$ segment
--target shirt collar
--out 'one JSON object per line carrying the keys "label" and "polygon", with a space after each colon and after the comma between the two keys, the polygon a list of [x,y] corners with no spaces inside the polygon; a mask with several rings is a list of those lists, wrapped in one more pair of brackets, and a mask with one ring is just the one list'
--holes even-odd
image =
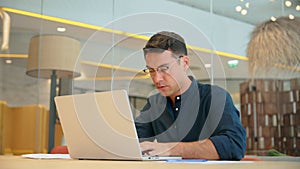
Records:
{"label": "shirt collar", "polygon": [[[186,90],[183,94],[179,95],[178,94],[175,98],[175,102],[182,99],[182,98],[186,98],[192,94],[192,93],[197,92],[198,92],[198,90],[197,81],[191,76],[189,76],[189,77],[192,82],[188,89],[189,90]],[[169,100],[170,100],[169,96],[168,99]]]}

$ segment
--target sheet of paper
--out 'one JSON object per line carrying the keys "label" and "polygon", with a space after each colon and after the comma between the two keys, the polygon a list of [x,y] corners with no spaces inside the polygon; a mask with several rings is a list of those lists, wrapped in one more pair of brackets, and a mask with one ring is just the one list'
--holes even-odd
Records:
{"label": "sheet of paper", "polygon": [[253,161],[223,161],[221,160],[217,161],[219,160],[213,161],[209,161],[211,160],[208,161],[204,164],[234,164],[249,163],[253,163]]}
{"label": "sheet of paper", "polygon": [[40,159],[71,159],[69,155],[70,154],[22,154],[24,155],[20,155],[25,158]]}
{"label": "sheet of paper", "polygon": [[212,160],[196,159],[184,159],[180,160],[168,160],[165,162],[172,163],[190,163],[205,164],[227,164],[242,163],[253,163],[253,161],[223,161],[221,160],[217,161],[219,160],[214,161],[216,160]]}

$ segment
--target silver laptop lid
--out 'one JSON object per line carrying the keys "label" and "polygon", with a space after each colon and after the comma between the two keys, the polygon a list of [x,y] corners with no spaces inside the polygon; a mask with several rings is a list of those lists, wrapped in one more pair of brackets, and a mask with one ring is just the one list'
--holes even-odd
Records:
{"label": "silver laptop lid", "polygon": [[115,91],[101,92],[73,95],[65,96],[59,96],[55,97],[55,101],[66,141],[71,158],[82,159],[123,159],[142,160],[142,157],[132,115],[131,109],[128,96],[125,90],[119,90]]}

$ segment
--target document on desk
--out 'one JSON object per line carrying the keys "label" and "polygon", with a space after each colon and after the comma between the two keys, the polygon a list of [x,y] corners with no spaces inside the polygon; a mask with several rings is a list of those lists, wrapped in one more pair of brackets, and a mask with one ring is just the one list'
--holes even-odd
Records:
{"label": "document on desk", "polygon": [[184,159],[180,160],[168,160],[165,162],[170,163],[189,163],[204,164],[227,164],[242,163],[253,163],[253,161],[227,161],[217,160],[213,160],[197,159]]}
{"label": "document on desk", "polygon": [[24,154],[20,156],[26,158],[39,159],[70,159],[72,158],[68,155],[70,154]]}
{"label": "document on desk", "polygon": [[204,159],[183,159],[181,160],[166,160],[166,162],[171,163],[205,163],[208,161]]}

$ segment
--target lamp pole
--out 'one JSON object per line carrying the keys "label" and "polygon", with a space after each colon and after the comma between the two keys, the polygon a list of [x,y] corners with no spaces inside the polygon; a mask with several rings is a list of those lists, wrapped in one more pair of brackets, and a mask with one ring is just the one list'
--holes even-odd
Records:
{"label": "lamp pole", "polygon": [[[48,152],[51,152],[55,144],[55,130],[57,118],[57,113],[54,98],[57,94],[56,88],[60,86],[57,85],[57,79],[62,78],[74,78],[80,76],[80,72],[77,72],[76,66],[77,58],[80,52],[80,41],[76,39],[65,36],[51,35],[39,35],[31,38],[29,48],[27,63],[27,69],[26,74],[33,77],[51,79],[50,92],[49,108],[49,112],[48,135],[48,148]],[[67,62],[64,61],[67,60]]]}
{"label": "lamp pole", "polygon": [[57,78],[56,74],[56,70],[53,70],[52,73],[51,78],[50,95],[50,102],[49,119],[49,129],[48,146],[48,152],[50,153],[54,146],[55,131],[56,115],[56,108],[54,100],[54,98],[56,95],[56,88],[57,84],[56,82]]}

